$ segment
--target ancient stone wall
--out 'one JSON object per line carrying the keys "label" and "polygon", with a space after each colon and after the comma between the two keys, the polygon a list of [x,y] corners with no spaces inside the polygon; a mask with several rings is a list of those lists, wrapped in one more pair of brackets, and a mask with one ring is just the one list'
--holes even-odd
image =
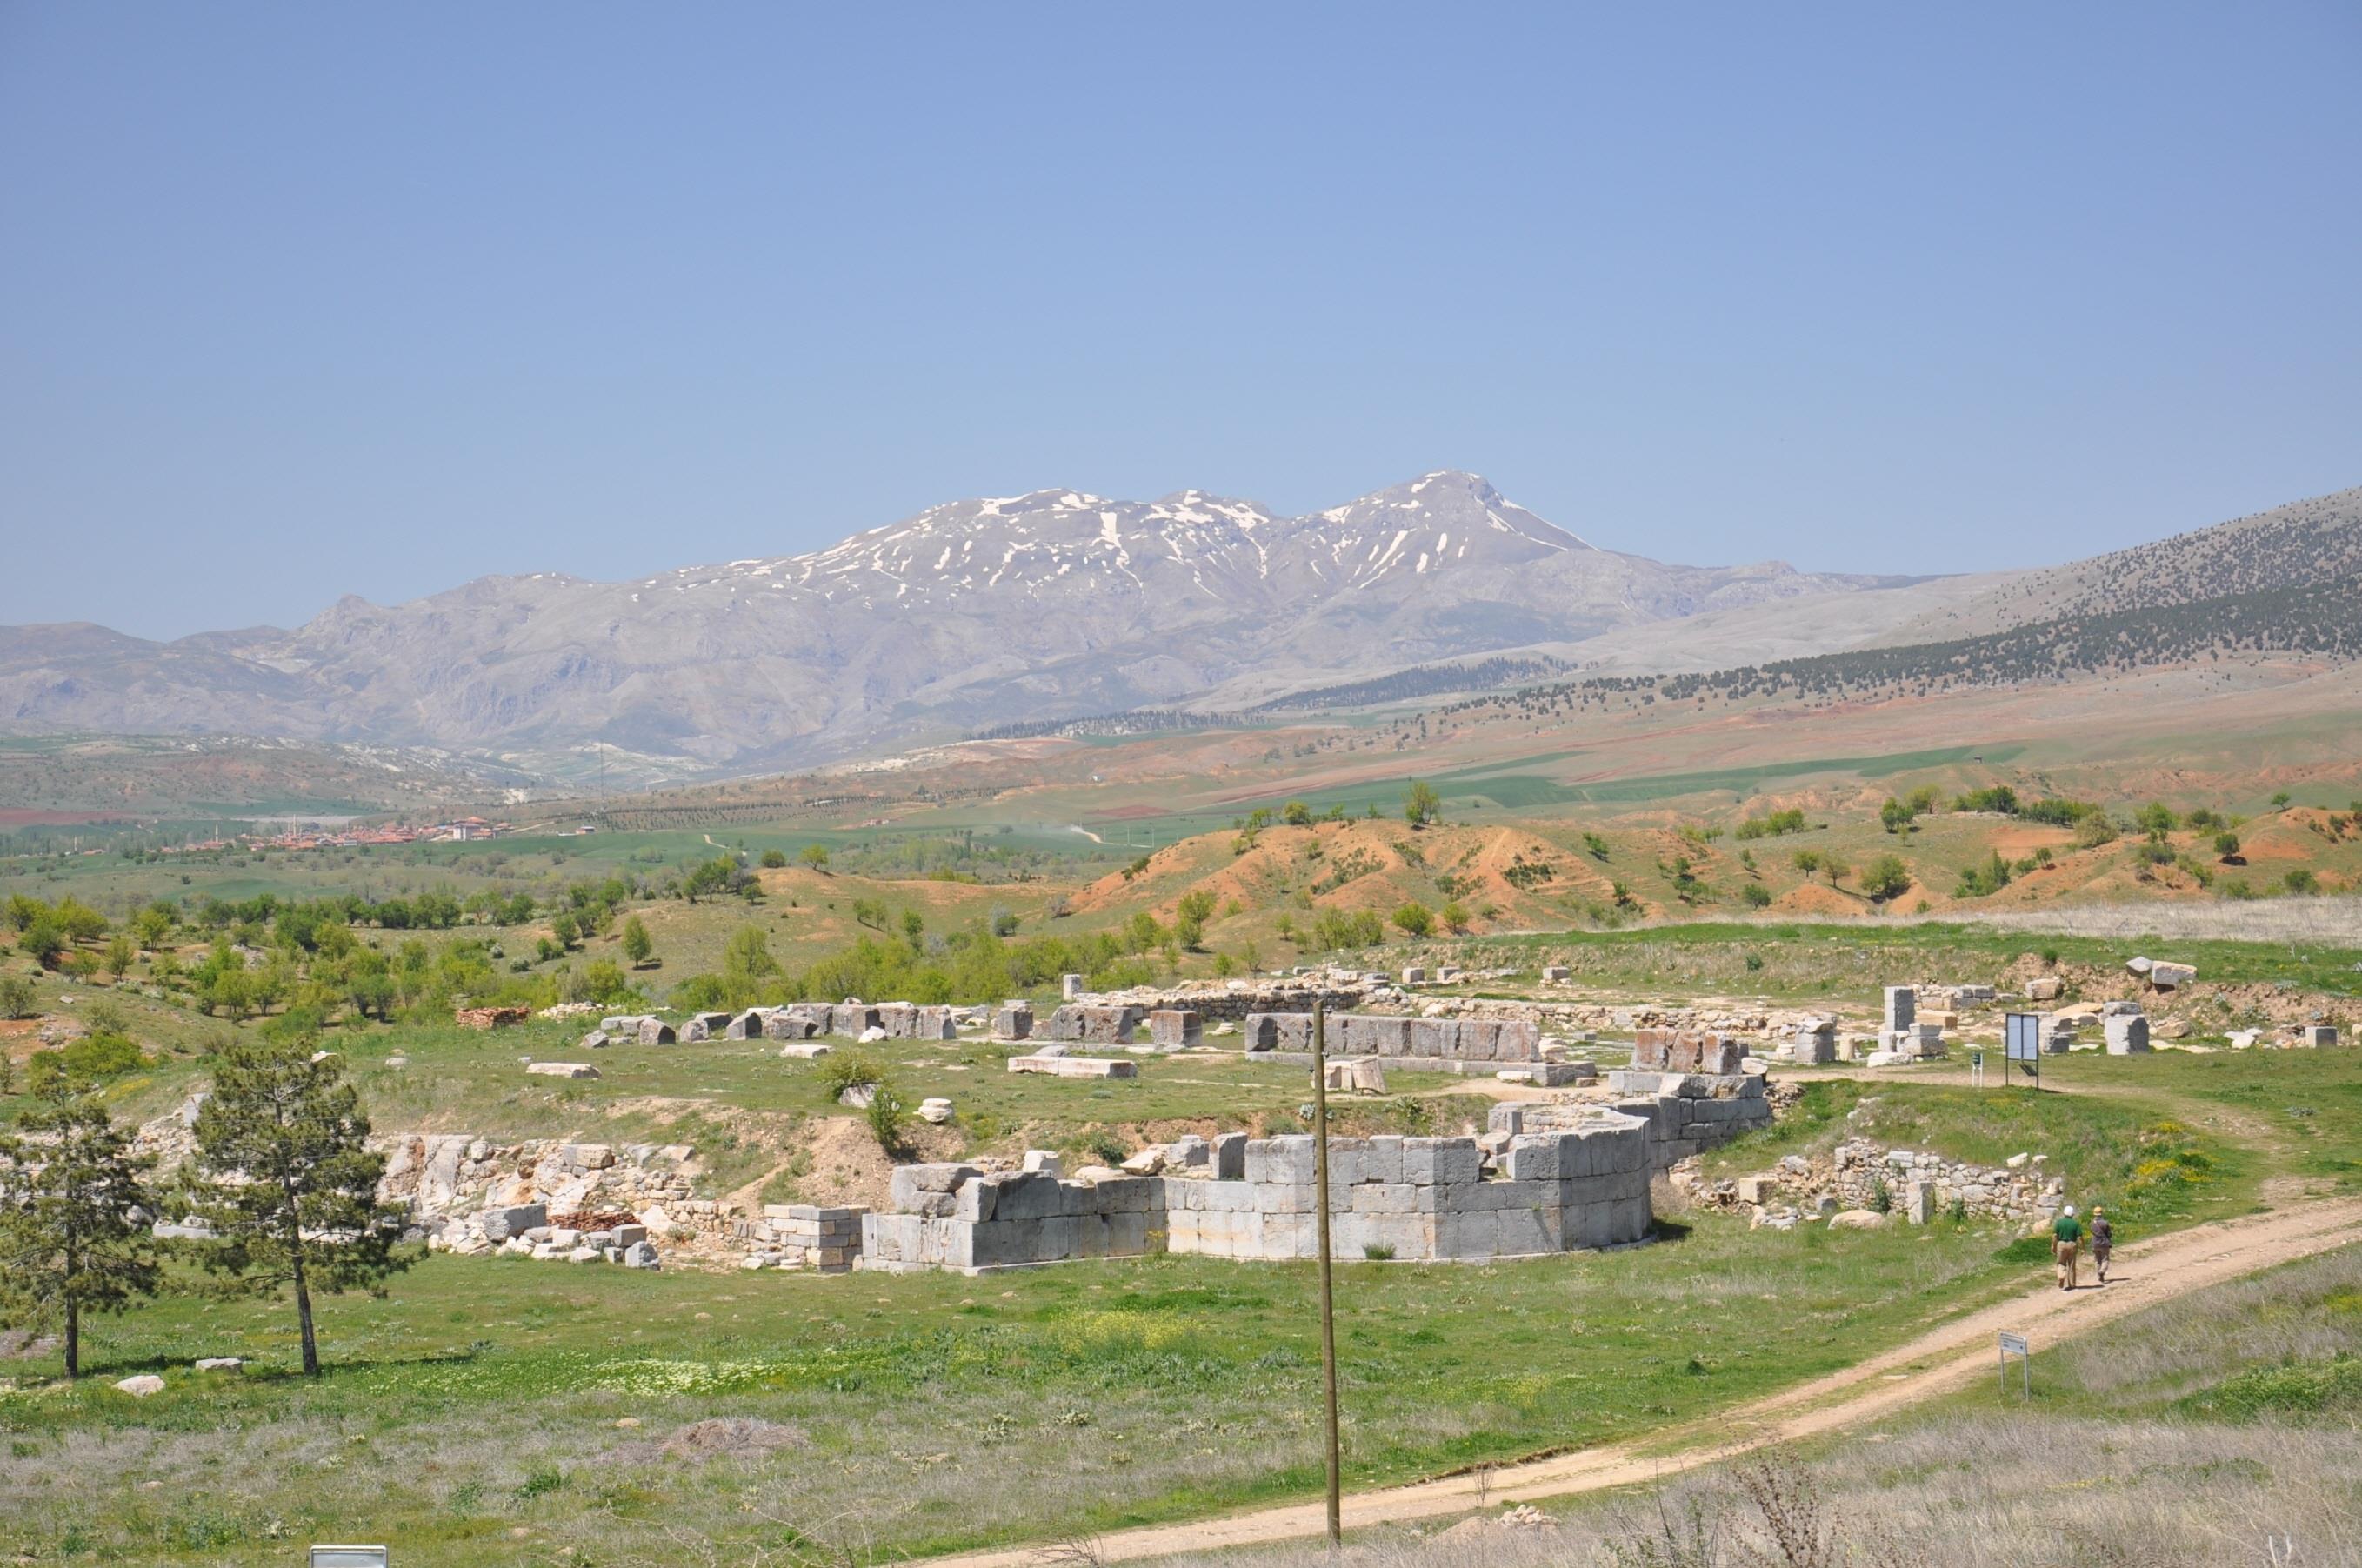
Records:
{"label": "ancient stone wall", "polygon": [[[1319,1211],[1312,1138],[1295,1135],[1244,1143],[1242,1171],[1236,1179],[1129,1175],[1068,1182],[1048,1174],[983,1175],[967,1166],[918,1166],[897,1171],[893,1211],[864,1216],[862,1266],[881,1269],[941,1268],[977,1271],[1080,1258],[1139,1254],[1159,1232],[1172,1252],[1274,1261],[1316,1256]],[[1512,1136],[1486,1175],[1485,1152],[1473,1138],[1334,1138],[1330,1144],[1332,1254],[1426,1260],[1478,1260],[1626,1244],[1644,1239],[1651,1224],[1646,1124],[1637,1118],[1596,1110],[1581,1127]]]}
{"label": "ancient stone wall", "polygon": [[[1429,1058],[1451,1061],[1509,1064],[1537,1063],[1542,1059],[1539,1025],[1530,1018],[1445,1018],[1371,1016],[1347,1013],[1327,1019],[1326,1051],[1337,1056],[1372,1055],[1385,1059]],[[1247,1052],[1303,1053],[1311,1049],[1312,1021],[1310,1013],[1257,1012],[1247,1015],[1243,1027]]]}
{"label": "ancient stone wall", "polygon": [[1746,1052],[1742,1043],[1714,1032],[1650,1027],[1638,1030],[1631,1066],[1637,1069],[1684,1074],[1738,1075]]}
{"label": "ancient stone wall", "polygon": [[1771,1124],[1772,1113],[1762,1074],[1676,1074],[1623,1069],[1606,1075],[1614,1110],[1649,1120],[1650,1130],[1650,1154],[1652,1170],[1662,1171],[1693,1155]]}

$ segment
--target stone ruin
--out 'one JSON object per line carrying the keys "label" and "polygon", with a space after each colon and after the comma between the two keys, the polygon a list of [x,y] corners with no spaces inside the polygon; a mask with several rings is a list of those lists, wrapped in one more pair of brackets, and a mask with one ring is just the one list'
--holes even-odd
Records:
{"label": "stone ruin", "polygon": [[611,1015],[602,1019],[598,1026],[584,1035],[579,1043],[581,1049],[602,1049],[613,1044],[635,1043],[645,1045],[672,1044],[679,1041],[679,1033],[674,1026],[653,1015]]}
{"label": "stone ruin", "polygon": [[1062,1048],[1047,1047],[1030,1054],[1008,1058],[1007,1071],[1020,1074],[1032,1074],[1072,1078],[1131,1078],[1139,1076],[1136,1063],[1120,1058],[1084,1057],[1066,1055]]}
{"label": "stone ruin", "polygon": [[454,1021],[461,1027],[480,1031],[486,1031],[513,1026],[524,1022],[532,1016],[530,1009],[521,1006],[487,1006],[455,1010]]}
{"label": "stone ruin", "polygon": [[[1513,1065],[1539,1069],[1557,1065],[1546,1061],[1537,1021],[1533,1018],[1429,1017],[1377,1016],[1346,1013],[1328,1017],[1325,1051],[1333,1057],[1370,1056],[1390,1061],[1412,1062],[1426,1070],[1490,1072]],[[1247,1015],[1242,1030],[1248,1054],[1268,1054],[1284,1062],[1308,1061],[1312,1046],[1312,1014],[1295,1012],[1257,1012]]]}
{"label": "stone ruin", "polygon": [[1811,1018],[1799,1022],[1785,1051],[1786,1059],[1797,1065],[1830,1065],[1839,1059],[1835,1020],[1825,1018]]}
{"label": "stone ruin", "polygon": [[[1646,1122],[1650,1170],[1666,1171],[1681,1161],[1771,1124],[1774,1116],[1761,1073],[1713,1074],[1657,1072],[1621,1068],[1606,1075],[1611,1099],[1605,1109]],[[1553,1102],[1503,1102],[1492,1107],[1487,1130],[1497,1136],[1576,1126],[1599,1108],[1596,1104]]]}
{"label": "stone ruin", "polygon": [[849,1273],[861,1251],[863,1209],[803,1205],[765,1205],[758,1219],[734,1221],[731,1234],[746,1243],[749,1250],[741,1265],[746,1268],[809,1268],[823,1274]]}
{"label": "stone ruin", "polygon": [[[861,1267],[889,1270],[946,1268],[970,1273],[1088,1257],[1142,1255],[1159,1233],[1171,1253],[1273,1260],[1312,1258],[1318,1251],[1318,1209],[1313,1141],[1308,1134],[1253,1140],[1234,1133],[1211,1141],[1208,1161],[1184,1174],[1128,1175],[1112,1172],[1066,1180],[1048,1172],[987,1175],[965,1165],[905,1165],[895,1173],[891,1211],[863,1216]],[[1330,1144],[1332,1254],[1418,1260],[1486,1260],[1624,1245],[1645,1240],[1651,1229],[1646,1122],[1599,1110],[1580,1128],[1512,1135],[1491,1160],[1477,1138],[1333,1138]]]}
{"label": "stone ruin", "polygon": [[1924,1224],[1950,1212],[2028,1225],[2048,1222],[2064,1202],[2064,1182],[2046,1172],[2044,1156],[2020,1153],[1997,1168],[1945,1160],[1930,1152],[1884,1148],[1867,1138],[1854,1137],[1825,1154],[1784,1156],[1772,1171],[1705,1185],[1685,1175],[1675,1176],[1701,1202],[1719,1208],[1751,1210],[1754,1225],[1786,1230],[1811,1216],[1825,1217],[1838,1211],[1893,1215],[1911,1224]]}
{"label": "stone ruin", "polygon": [[1136,1006],[1069,1003],[1055,1009],[1041,1031],[1041,1038],[1054,1042],[1111,1045],[1130,1044],[1134,1041],[1141,1026],[1148,1020],[1148,1010]]}
{"label": "stone ruin", "polygon": [[424,1238],[430,1249],[465,1256],[502,1254],[579,1263],[607,1262],[638,1269],[661,1266],[657,1243],[715,1224],[718,1206],[693,1197],[694,1150],[685,1145],[614,1145],[563,1140],[532,1140],[503,1145],[466,1134],[400,1134],[371,1142],[388,1154],[379,1198],[409,1209],[408,1231]]}
{"label": "stone ruin", "polygon": [[1711,1032],[1646,1027],[1637,1032],[1632,1064],[1634,1070],[1677,1074],[1738,1075],[1747,1054],[1743,1043]]}
{"label": "stone ruin", "polygon": [[1147,1022],[1152,1044],[1167,1049],[1194,1048],[1202,1043],[1203,1031],[1201,1016],[1192,1009],[1158,1009],[1149,1011]]}
{"label": "stone ruin", "polygon": [[1876,1066],[1941,1058],[1947,1054],[1942,1022],[1934,1021],[1922,1021],[1918,1017],[1918,988],[1911,986],[1890,986],[1883,988],[1881,1026],[1877,1048],[1866,1060],[1866,1065]]}

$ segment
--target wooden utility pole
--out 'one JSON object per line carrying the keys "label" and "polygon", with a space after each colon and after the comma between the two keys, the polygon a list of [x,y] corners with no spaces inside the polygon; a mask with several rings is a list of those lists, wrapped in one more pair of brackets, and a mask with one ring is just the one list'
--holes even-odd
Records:
{"label": "wooden utility pole", "polygon": [[1325,1408],[1324,1413],[1326,1460],[1326,1520],[1328,1536],[1332,1548],[1341,1544],[1341,1454],[1337,1366],[1333,1311],[1330,1166],[1325,1060],[1325,1007],[1316,996],[1313,1010],[1312,1037],[1317,1221],[1320,1324]]}

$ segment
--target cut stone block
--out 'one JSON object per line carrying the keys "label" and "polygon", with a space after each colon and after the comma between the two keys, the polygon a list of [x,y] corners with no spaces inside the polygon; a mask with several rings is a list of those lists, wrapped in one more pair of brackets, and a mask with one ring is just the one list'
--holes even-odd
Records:
{"label": "cut stone block", "polygon": [[1137,1064],[1126,1060],[1069,1056],[1050,1057],[1036,1055],[1009,1058],[1008,1070],[1014,1073],[1031,1073],[1073,1078],[1133,1078],[1138,1077]]}
{"label": "cut stone block", "polygon": [[2109,1015],[2103,1018],[2106,1054],[2115,1056],[2151,1051],[2148,1020],[2137,1013]]}
{"label": "cut stone block", "polygon": [[1161,1009],[1150,1011],[1147,1021],[1152,1043],[1161,1046],[1178,1048],[1198,1046],[1202,1041],[1202,1019],[1195,1010]]}

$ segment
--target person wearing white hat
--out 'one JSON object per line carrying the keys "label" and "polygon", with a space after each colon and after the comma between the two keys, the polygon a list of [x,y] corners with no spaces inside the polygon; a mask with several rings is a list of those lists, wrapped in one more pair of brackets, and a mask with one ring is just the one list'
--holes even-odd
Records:
{"label": "person wearing white hat", "polygon": [[2083,1231],[2072,1204],[2066,1206],[2053,1226],[2054,1257],[2057,1265],[2059,1288],[2069,1290],[2076,1289],[2079,1250]]}

